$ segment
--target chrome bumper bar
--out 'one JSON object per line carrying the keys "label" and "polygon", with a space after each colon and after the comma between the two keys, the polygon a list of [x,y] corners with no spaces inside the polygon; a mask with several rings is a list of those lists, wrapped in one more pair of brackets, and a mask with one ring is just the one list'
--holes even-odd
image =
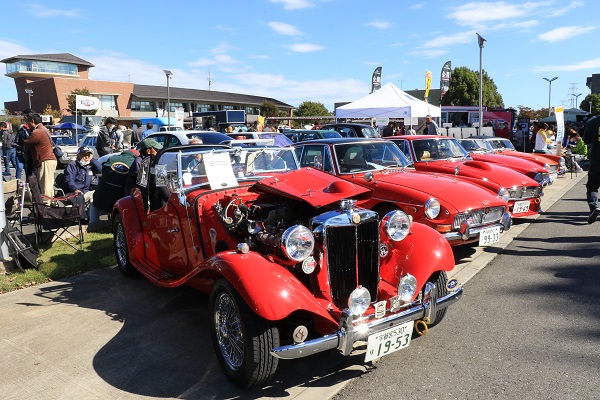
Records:
{"label": "chrome bumper bar", "polygon": [[499,227],[501,232],[507,231],[511,228],[512,224],[512,218],[509,213],[504,213],[500,221],[496,224],[476,227],[471,226],[467,221],[463,221],[460,227],[460,232],[450,232],[443,235],[447,241],[461,240],[465,241],[478,236],[482,230],[495,227]]}
{"label": "chrome bumper bar", "polygon": [[355,324],[349,310],[345,310],[337,332],[297,344],[282,346],[273,349],[269,352],[274,356],[281,359],[296,359],[336,348],[344,355],[350,354],[356,341],[365,341],[370,335],[410,321],[415,321],[427,317],[433,319],[437,310],[446,308],[460,299],[463,292],[462,286],[458,288],[453,292],[439,298],[433,296],[435,285],[428,283],[425,290],[425,294],[423,302],[399,313],[389,315],[379,319],[372,318],[364,323],[361,319]]}

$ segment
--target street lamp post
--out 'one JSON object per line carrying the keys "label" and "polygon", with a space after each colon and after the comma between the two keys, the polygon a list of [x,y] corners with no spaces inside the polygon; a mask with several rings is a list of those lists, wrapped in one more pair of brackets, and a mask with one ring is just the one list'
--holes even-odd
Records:
{"label": "street lamp post", "polygon": [[484,46],[484,42],[486,41],[482,36],[477,33],[479,48],[480,48],[480,52],[479,81],[479,134],[481,134],[482,130],[481,131],[483,120],[482,97],[482,50]]}
{"label": "street lamp post", "polygon": [[577,94],[571,94],[574,98],[575,96],[575,107],[579,109],[578,100],[579,96],[580,96],[584,93],[581,93]]}
{"label": "street lamp post", "polygon": [[167,78],[167,102],[168,120],[168,124],[169,128],[166,129],[170,129],[170,90],[169,81],[172,75],[172,72],[169,70],[163,70]]}
{"label": "street lamp post", "polygon": [[29,108],[31,111],[31,97],[33,94],[33,90],[31,89],[25,89],[25,93],[26,92],[28,96]]}
{"label": "street lamp post", "polygon": [[558,79],[558,77],[554,77],[550,79],[544,77],[543,79],[549,82],[549,101],[548,112],[548,116],[552,115],[551,114],[551,85],[554,80]]}

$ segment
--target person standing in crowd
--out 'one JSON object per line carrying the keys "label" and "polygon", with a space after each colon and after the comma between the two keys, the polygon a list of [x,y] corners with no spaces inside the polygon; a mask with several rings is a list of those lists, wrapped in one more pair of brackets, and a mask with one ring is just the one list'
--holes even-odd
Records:
{"label": "person standing in crowd", "polygon": [[536,136],[534,151],[536,153],[546,153],[548,145],[552,143],[552,139],[548,138],[548,131],[549,127],[547,123],[542,123],[540,128],[538,130]]}
{"label": "person standing in crowd", "polygon": [[107,117],[104,124],[105,125],[100,128],[96,142],[96,149],[99,157],[109,154],[113,153],[114,144],[111,138],[111,133],[112,127],[116,125],[116,120],[112,117]]}
{"label": "person standing in crowd", "polygon": [[4,170],[3,175],[10,175],[10,171],[7,150],[7,146],[4,141],[7,140],[9,135],[7,134],[8,130],[7,123],[3,120],[0,124],[0,140],[2,143],[2,162],[4,166]]}
{"label": "person standing in crowd", "polygon": [[439,129],[437,124],[433,119],[431,115],[427,115],[426,118],[427,124],[428,122],[427,129],[427,134],[432,135],[440,135]]}
{"label": "person standing in crowd", "polygon": [[598,200],[598,190],[600,186],[600,116],[595,116],[595,117],[587,121],[584,130],[584,135],[583,139],[584,143],[588,145],[588,157],[590,162],[590,166],[588,174],[588,180],[586,186],[587,189],[586,194],[587,200],[591,214],[589,216],[587,222],[590,224],[594,223],[600,214],[600,210]]}
{"label": "person standing in crowd", "polygon": [[133,186],[137,179],[137,175],[139,170],[141,166],[142,160],[147,157],[155,156],[163,147],[162,145],[153,138],[148,139],[143,141],[141,147],[140,156],[137,156],[135,160],[129,169],[125,185],[124,186],[124,196],[128,196],[131,192]]}
{"label": "person standing in crowd", "polygon": [[412,125],[411,125],[407,127],[405,132],[407,132],[404,134],[409,135],[416,135],[416,132]]}
{"label": "person standing in crowd", "polygon": [[32,112],[25,116],[25,121],[31,131],[30,137],[23,142],[31,152],[36,177],[42,194],[48,197],[54,197],[54,175],[57,164],[56,156],[54,155],[52,142],[50,138],[50,133],[42,123],[42,118],[38,113]]}
{"label": "person standing in crowd", "polygon": [[141,121],[136,121],[136,128],[132,130],[131,141],[131,147],[133,147],[142,140],[143,132],[144,134],[144,129],[142,128]]}
{"label": "person standing in crowd", "polygon": [[[11,130],[5,129],[2,137],[3,149],[5,152],[7,158],[6,163],[5,172],[4,174],[10,176],[9,164],[15,168],[15,177],[20,180],[22,175],[23,168],[23,164],[17,156],[16,143],[16,136]],[[2,124],[4,124],[7,129],[7,127],[5,122],[0,122],[0,129],[2,129]]]}
{"label": "person standing in crowd", "polygon": [[150,134],[154,133],[153,129],[153,125],[152,122],[148,122],[146,125],[146,129],[143,133],[142,136],[142,140],[149,136]]}
{"label": "person standing in crowd", "polygon": [[91,225],[99,220],[99,212],[93,205],[93,197],[94,191],[90,189],[91,183],[94,176],[102,173],[102,167],[98,160],[93,158],[93,148],[85,146],[79,148],[77,155],[75,160],[70,162],[65,169],[64,174],[64,187],[62,188],[66,194],[73,194],[78,195],[78,200],[75,202],[85,207],[84,219],[88,219]]}
{"label": "person standing in crowd", "polygon": [[[25,180],[27,181],[29,176],[31,176],[34,172],[32,160],[31,153],[25,145],[23,141],[30,137],[30,131],[28,126],[24,121],[20,126],[17,132],[15,142],[16,153],[18,161],[22,164],[25,174]],[[23,111],[23,115],[29,114],[32,110],[27,109]]]}
{"label": "person standing in crowd", "polygon": [[382,136],[383,137],[393,136],[394,134],[394,123],[391,121],[389,121],[387,126],[383,128],[381,137]]}

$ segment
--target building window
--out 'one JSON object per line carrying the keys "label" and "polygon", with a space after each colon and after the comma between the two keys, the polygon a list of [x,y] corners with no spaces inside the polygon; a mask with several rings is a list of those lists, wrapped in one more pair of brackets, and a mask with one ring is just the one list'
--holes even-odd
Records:
{"label": "building window", "polygon": [[70,75],[78,75],[77,65],[73,64],[55,62],[30,60],[20,60],[13,63],[6,64],[7,75],[8,74],[19,72],[39,72]]}
{"label": "building window", "polygon": [[175,112],[178,107],[184,108],[184,112],[185,110],[183,103],[179,102],[170,102],[170,110],[171,112]]}
{"label": "building window", "polygon": [[212,104],[197,104],[196,106],[196,110],[197,112],[201,112],[216,111],[216,106]]}
{"label": "building window", "polygon": [[131,108],[132,111],[155,111],[155,108],[153,102],[147,101],[132,101]]}
{"label": "building window", "polygon": [[234,106],[228,105],[223,105],[222,108],[222,110],[233,110],[235,109]]}
{"label": "building window", "polygon": [[255,107],[249,107],[251,106],[245,108],[246,115],[247,114],[254,115],[258,115],[259,113],[257,108]]}
{"label": "building window", "polygon": [[100,104],[99,108],[103,110],[115,110],[116,108],[115,96],[111,95],[99,95],[96,97],[98,97]]}

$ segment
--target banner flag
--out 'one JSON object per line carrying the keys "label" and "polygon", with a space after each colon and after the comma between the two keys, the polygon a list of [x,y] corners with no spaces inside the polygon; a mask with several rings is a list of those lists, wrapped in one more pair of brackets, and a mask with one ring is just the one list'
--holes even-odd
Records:
{"label": "banner flag", "polygon": [[377,67],[374,71],[372,77],[372,88],[371,93],[381,88],[381,73],[382,67]]}
{"label": "banner flag", "polygon": [[76,95],[76,109],[81,110],[95,110],[99,108],[99,99],[95,97],[79,95]]}
{"label": "banner flag", "polygon": [[564,136],[565,125],[564,122],[564,108],[561,106],[555,107],[556,127],[557,128],[556,141],[557,148],[556,153],[558,155],[562,155],[562,143]]}
{"label": "banner flag", "polygon": [[432,78],[432,72],[430,71],[426,71],[426,83],[425,96],[424,94],[425,99],[424,99],[427,103],[428,101],[428,97],[431,86]]}
{"label": "banner flag", "polygon": [[449,86],[451,77],[451,61],[447,61],[443,66],[441,71],[440,84],[440,104],[447,91],[449,90]]}

